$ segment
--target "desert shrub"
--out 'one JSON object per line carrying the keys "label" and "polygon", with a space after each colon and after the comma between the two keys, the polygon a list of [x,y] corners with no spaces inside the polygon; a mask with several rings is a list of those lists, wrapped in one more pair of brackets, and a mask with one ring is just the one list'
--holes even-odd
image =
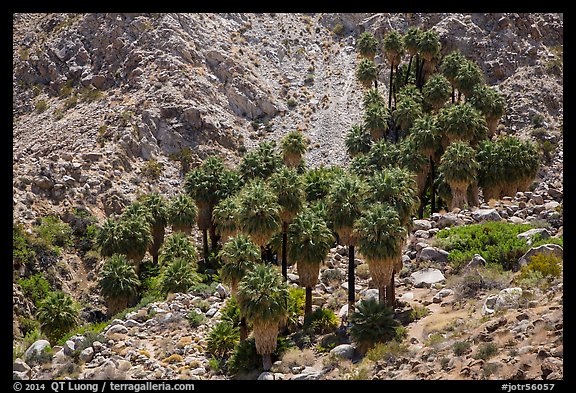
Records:
{"label": "desert shrub", "polygon": [[229,322],[233,326],[239,326],[240,320],[240,309],[237,300],[233,297],[228,299],[228,300],[222,309],[220,310],[221,314],[221,320]]}
{"label": "desert shrub", "polygon": [[187,315],[187,319],[190,324],[191,327],[195,328],[201,325],[206,319],[205,315],[201,313],[197,313],[196,311],[192,310]]}
{"label": "desert shrub", "polygon": [[402,356],[406,356],[409,352],[407,343],[400,342],[397,340],[392,340],[385,343],[378,343],[372,348],[367,351],[365,356],[366,358],[375,362],[382,360],[388,363],[393,363],[397,359]]}
{"label": "desert shrub", "polygon": [[311,329],[314,333],[319,334],[325,334],[333,331],[337,328],[339,323],[337,317],[331,309],[326,309],[318,308],[315,310],[305,318],[304,323],[305,328]]}
{"label": "desert shrub", "polygon": [[141,171],[143,175],[151,180],[155,180],[159,179],[163,171],[163,167],[164,167],[163,163],[161,163],[153,159],[148,161],[143,166]]}
{"label": "desert shrub", "polygon": [[483,343],[479,344],[477,349],[474,355],[472,356],[476,359],[481,359],[486,360],[496,355],[498,351],[498,349],[497,345],[491,342],[487,343]]}
{"label": "desert shrub", "polygon": [[34,259],[36,255],[33,249],[30,244],[30,235],[26,233],[22,224],[18,223],[13,223],[13,241],[12,245],[13,249],[12,253],[13,261],[18,264],[22,264],[30,261]]}
{"label": "desert shrub", "polygon": [[207,342],[207,352],[218,358],[225,358],[234,348],[239,341],[240,336],[238,327],[234,326],[229,321],[223,321],[216,324],[212,329],[208,335]]}
{"label": "desert shrub", "polygon": [[409,319],[411,322],[425,317],[426,316],[430,314],[430,310],[426,307],[424,306],[416,305],[410,312]]}
{"label": "desert shrub", "polygon": [[38,112],[36,113],[41,113],[47,110],[48,109],[48,105],[46,101],[43,99],[41,99],[37,101],[35,105],[35,110]]}
{"label": "desert shrub", "polygon": [[288,314],[286,325],[290,331],[295,331],[300,325],[300,317],[304,314],[305,298],[305,289],[300,287],[296,288],[290,287],[288,291],[289,293],[288,302],[287,306]]}
{"label": "desert shrub", "polygon": [[478,269],[465,272],[456,276],[452,276],[449,280],[449,286],[453,288],[457,299],[472,298],[481,291],[492,290],[500,290],[508,287],[512,279],[512,273],[509,271],[501,271],[501,269],[493,268],[478,268]]}
{"label": "desert shrub", "polygon": [[305,349],[301,350],[297,348],[290,348],[282,355],[281,362],[278,372],[289,373],[293,367],[304,366],[313,366],[316,360],[314,352],[310,349]]}
{"label": "desert shrub", "polygon": [[550,278],[555,278],[559,277],[562,271],[562,259],[555,255],[543,253],[540,253],[533,256],[528,264],[521,268],[521,272],[520,279],[527,277],[530,272],[539,272],[544,277]]}
{"label": "desert shrub", "polygon": [[29,277],[21,279],[18,282],[21,288],[24,295],[30,300],[31,300],[36,307],[40,307],[40,302],[45,298],[52,289],[51,285],[46,279],[42,273],[37,273]]}
{"label": "desert shrub", "polygon": [[531,224],[515,224],[504,222],[488,222],[488,223],[468,225],[442,230],[437,233],[437,238],[435,245],[449,252],[448,258],[452,267],[457,270],[466,265],[473,258],[474,254],[479,254],[485,259],[488,265],[499,265],[506,270],[510,270],[514,264],[529,248],[525,239],[517,238],[518,234],[534,228]]}
{"label": "desert shrub", "polygon": [[35,227],[34,231],[36,235],[50,245],[60,247],[71,246],[73,245],[72,236],[72,230],[69,225],[65,223],[57,217],[53,216],[46,216],[41,218],[41,222],[39,226]]}
{"label": "desert shrub", "polygon": [[459,341],[454,343],[453,347],[453,351],[456,356],[461,356],[469,352],[471,345],[471,343],[467,341]]}

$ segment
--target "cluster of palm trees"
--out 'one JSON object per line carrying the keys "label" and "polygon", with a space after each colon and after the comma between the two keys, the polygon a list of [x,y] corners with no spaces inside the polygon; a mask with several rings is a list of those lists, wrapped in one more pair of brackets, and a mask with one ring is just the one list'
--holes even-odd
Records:
{"label": "cluster of palm trees", "polygon": [[[516,138],[497,135],[496,130],[505,109],[505,98],[494,88],[486,85],[482,71],[476,62],[466,59],[458,50],[442,56],[439,35],[432,29],[423,31],[413,25],[403,34],[394,30],[385,33],[380,41],[370,32],[361,33],[357,41],[357,51],[360,57],[356,74],[358,80],[366,89],[363,101],[364,116],[361,124],[353,125],[346,137],[346,149],[352,158],[351,168],[355,173],[369,175],[385,167],[398,164],[412,171],[416,181],[421,202],[418,212],[420,219],[429,200],[431,213],[439,210],[441,200],[451,209],[479,205],[479,186],[486,200],[513,195],[518,191],[525,191],[536,175],[539,164],[536,148],[529,142],[522,142]],[[381,48],[381,62],[387,61],[389,69],[388,107],[378,89],[380,65],[375,60]],[[513,145],[523,145],[523,154],[514,155],[515,162],[508,161],[509,156],[494,148],[487,150],[490,143],[510,145],[512,139]],[[496,167],[507,167],[507,170],[496,170],[493,165],[497,161]],[[408,65],[401,63],[408,56]]]}

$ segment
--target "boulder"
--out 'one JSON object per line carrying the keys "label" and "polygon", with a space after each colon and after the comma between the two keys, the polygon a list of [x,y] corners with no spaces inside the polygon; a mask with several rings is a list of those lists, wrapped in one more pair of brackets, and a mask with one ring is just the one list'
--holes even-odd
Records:
{"label": "boulder", "polygon": [[502,290],[496,295],[490,295],[484,300],[482,312],[485,315],[494,313],[499,310],[506,309],[515,308],[519,307],[519,301],[522,295],[522,289],[518,287],[508,288]]}
{"label": "boulder", "polygon": [[13,366],[13,371],[22,373],[26,374],[29,378],[31,375],[31,369],[26,362],[19,358],[18,358],[14,361]]}
{"label": "boulder", "polygon": [[80,363],[86,363],[90,362],[93,358],[94,354],[94,350],[92,347],[88,347],[86,348],[80,352],[79,359]]}
{"label": "boulder", "polygon": [[541,254],[554,255],[559,258],[563,258],[563,249],[561,246],[554,244],[545,244],[540,246],[532,248],[525,253],[518,261],[513,267],[513,271],[517,271],[523,266],[527,265],[531,260],[534,255]]}
{"label": "boulder", "polygon": [[478,254],[474,254],[474,255],[471,261],[466,265],[465,269],[472,269],[486,266],[486,261],[482,256]]}
{"label": "boulder", "polygon": [[355,348],[352,345],[348,344],[342,344],[337,346],[330,351],[330,355],[335,357],[347,359],[352,360],[354,356],[355,352]]}
{"label": "boulder", "polygon": [[478,209],[472,212],[472,218],[479,222],[494,221],[500,221],[503,219],[502,218],[496,209]]}
{"label": "boulder", "polygon": [[221,297],[220,298],[224,299],[229,295],[229,291],[228,290],[225,286],[220,283],[219,283],[216,288],[217,295]]}
{"label": "boulder", "polygon": [[275,380],[275,378],[274,373],[268,371],[264,371],[266,372],[262,372],[258,377],[257,380]]}
{"label": "boulder", "polygon": [[415,231],[422,230],[427,231],[432,228],[432,225],[430,221],[428,220],[420,219],[418,219],[413,221],[413,230]]}
{"label": "boulder", "polygon": [[26,362],[29,358],[41,353],[46,349],[44,348],[51,348],[49,341],[45,340],[37,340],[26,350],[24,355],[24,359]]}
{"label": "boulder", "polygon": [[521,239],[525,239],[529,245],[533,243],[531,239],[535,236],[539,234],[542,239],[547,239],[551,237],[551,236],[547,229],[545,228],[535,228],[521,233],[517,235],[517,238]]}
{"label": "boulder", "polygon": [[424,247],[421,251],[418,257],[418,261],[428,261],[439,262],[443,264],[448,263],[448,257],[449,253],[446,251],[436,247]]}
{"label": "boulder", "polygon": [[437,222],[437,226],[439,229],[443,229],[447,227],[457,226],[461,225],[465,222],[455,214],[450,212],[443,215],[439,215],[438,221]]}
{"label": "boulder", "polygon": [[434,303],[441,303],[443,298],[450,296],[454,294],[454,291],[451,289],[446,289],[448,288],[444,289],[443,289],[438,292],[433,296],[432,301]]}
{"label": "boulder", "polygon": [[410,279],[415,287],[429,287],[434,284],[444,282],[445,278],[441,271],[437,269],[433,268],[428,268],[415,272],[410,275]]}

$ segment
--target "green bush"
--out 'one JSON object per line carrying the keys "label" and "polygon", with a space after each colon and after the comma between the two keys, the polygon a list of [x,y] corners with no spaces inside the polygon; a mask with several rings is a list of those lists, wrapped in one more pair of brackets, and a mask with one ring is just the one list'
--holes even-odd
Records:
{"label": "green bush", "polygon": [[37,307],[39,307],[41,302],[49,293],[52,289],[50,284],[43,275],[42,273],[37,273],[29,277],[21,279],[18,282],[21,288],[24,295]]}
{"label": "green bush", "polygon": [[305,289],[299,287],[297,288],[291,287],[287,290],[289,291],[288,304],[288,316],[286,325],[290,331],[295,331],[300,325],[299,318],[304,314],[305,300]]}
{"label": "green bush", "polygon": [[366,351],[377,343],[389,341],[395,338],[397,333],[396,329],[400,324],[394,318],[393,308],[387,307],[373,299],[368,299],[358,303],[355,310],[350,317],[350,322],[352,325],[350,329],[350,335],[352,339],[358,343],[360,351]]}
{"label": "green bush", "polygon": [[30,261],[34,259],[36,255],[33,249],[30,244],[30,235],[25,232],[23,225],[18,223],[14,223],[13,226],[13,261],[17,264],[22,264]]}
{"label": "green bush", "polygon": [[44,240],[47,244],[59,247],[71,246],[73,245],[72,236],[72,230],[69,225],[65,223],[57,217],[53,216],[46,216],[41,218],[41,222],[39,226],[35,228],[34,232],[40,239]]}
{"label": "green bush", "polygon": [[187,316],[187,320],[189,321],[191,327],[195,328],[201,325],[206,319],[206,317],[201,313],[197,313],[197,312],[193,310],[189,312]]}
{"label": "green bush", "polygon": [[489,222],[481,224],[476,224],[444,229],[438,232],[435,245],[449,252],[448,258],[453,268],[457,270],[466,265],[473,258],[474,254],[479,254],[485,259],[488,265],[498,265],[506,270],[510,270],[515,262],[530,248],[525,239],[517,238],[518,234],[534,228],[531,224],[515,224],[504,222]]}
{"label": "green bush", "polygon": [[207,342],[207,352],[218,358],[226,358],[233,349],[234,349],[240,338],[239,328],[227,321],[223,321],[216,324],[212,329],[208,335]]}
{"label": "green bush", "polygon": [[239,326],[240,320],[240,309],[236,299],[233,297],[229,298],[224,307],[220,310],[221,314],[221,320],[226,321],[232,324],[232,326]]}
{"label": "green bush", "polygon": [[410,311],[409,318],[411,322],[425,317],[426,316],[430,314],[430,310],[427,307],[423,306],[417,305]]}
{"label": "green bush", "polygon": [[314,333],[319,334],[324,334],[332,332],[338,327],[339,323],[337,317],[331,309],[326,309],[318,308],[315,310],[305,318],[304,323],[305,328],[311,329]]}
{"label": "green bush", "polygon": [[[262,357],[257,353],[254,336],[238,343],[227,362],[227,369],[230,374],[235,375],[241,373],[251,372],[255,370],[262,370]],[[277,347],[271,355],[272,361],[274,362],[281,359],[283,353],[292,346],[288,340],[283,337],[277,337]]]}
{"label": "green bush", "polygon": [[151,180],[158,180],[162,174],[164,165],[161,163],[157,161],[152,159],[152,160],[147,161],[142,168],[142,172],[143,176],[144,176]]}
{"label": "green bush", "polygon": [[46,101],[43,99],[41,99],[37,101],[35,105],[35,110],[38,112],[36,113],[41,113],[47,110],[48,109],[48,105]]}
{"label": "green bush", "polygon": [[459,341],[455,343],[454,342],[453,348],[454,354],[457,356],[461,356],[469,352],[471,346],[470,342],[464,341]]}
{"label": "green bush", "polygon": [[473,356],[476,359],[481,359],[486,360],[496,355],[498,351],[498,349],[497,345],[491,342],[487,343],[483,343],[479,344],[477,350]]}
{"label": "green bush", "polygon": [[382,360],[388,363],[392,363],[399,357],[407,355],[409,352],[407,343],[402,343],[396,340],[392,340],[385,343],[378,343],[372,348],[367,351],[365,357],[372,361],[376,362]]}
{"label": "green bush", "polygon": [[520,279],[526,278],[530,272],[539,272],[542,276],[547,278],[550,277],[556,278],[560,276],[562,271],[562,259],[557,256],[553,254],[540,253],[533,256],[528,264],[521,268],[521,272]]}

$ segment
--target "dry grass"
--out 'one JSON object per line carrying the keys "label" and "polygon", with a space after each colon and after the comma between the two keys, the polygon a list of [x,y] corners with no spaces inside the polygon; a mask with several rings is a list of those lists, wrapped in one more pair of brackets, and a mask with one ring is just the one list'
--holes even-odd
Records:
{"label": "dry grass", "polygon": [[290,373],[293,367],[298,367],[313,366],[316,360],[314,352],[310,349],[306,349],[302,350],[296,348],[294,349],[290,349],[284,353],[281,360],[281,364],[277,368],[277,372],[288,374]]}

